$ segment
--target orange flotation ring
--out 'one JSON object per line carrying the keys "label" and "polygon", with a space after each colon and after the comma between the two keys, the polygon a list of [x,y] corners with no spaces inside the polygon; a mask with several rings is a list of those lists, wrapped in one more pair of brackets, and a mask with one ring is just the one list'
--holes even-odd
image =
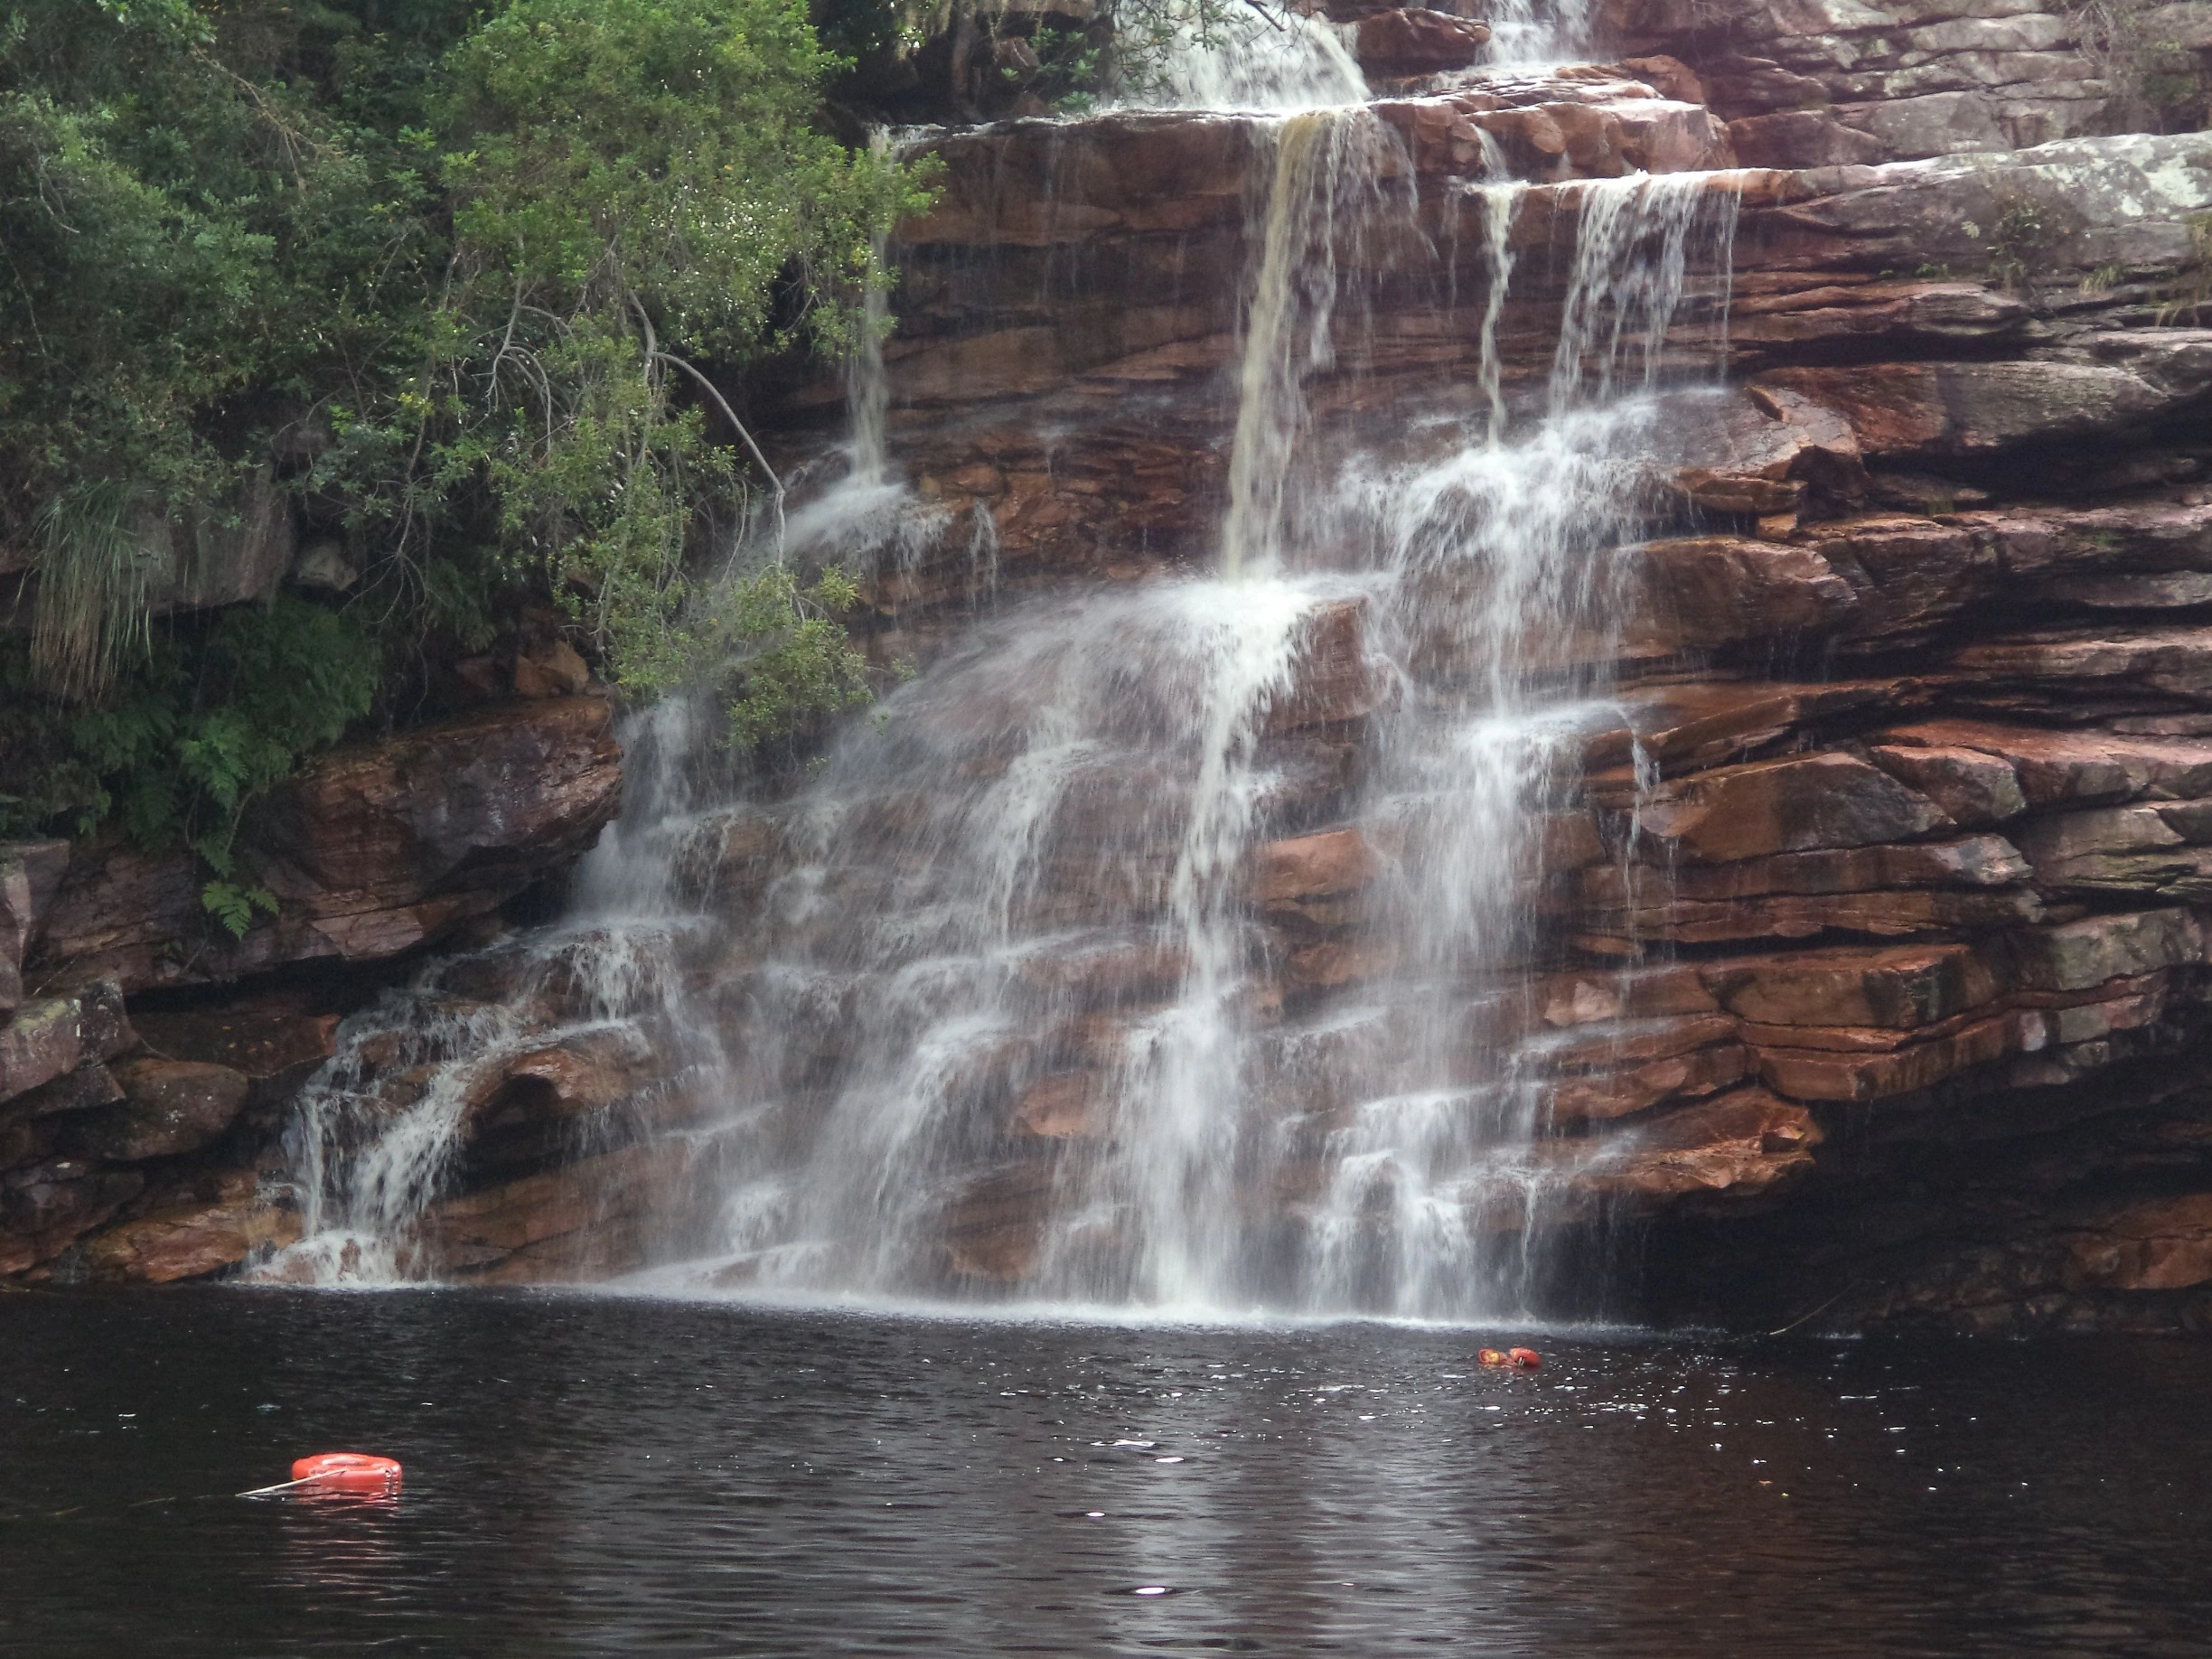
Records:
{"label": "orange flotation ring", "polygon": [[402,1477],[401,1465],[391,1458],[366,1454],[340,1452],[319,1454],[297,1459],[291,1467],[294,1482],[314,1482],[319,1488],[356,1493],[389,1493],[398,1491]]}

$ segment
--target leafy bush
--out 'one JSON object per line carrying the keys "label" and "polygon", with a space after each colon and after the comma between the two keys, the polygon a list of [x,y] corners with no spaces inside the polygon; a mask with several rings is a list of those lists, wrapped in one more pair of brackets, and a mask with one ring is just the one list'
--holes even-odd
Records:
{"label": "leafy bush", "polygon": [[[818,127],[820,88],[840,64],[817,42],[801,0],[17,0],[0,33],[0,548],[26,551],[37,580],[30,649],[6,648],[0,695],[0,823],[11,834],[120,819],[135,836],[189,839],[221,882],[244,803],[374,705],[382,671],[416,660],[432,631],[467,651],[486,649],[520,595],[556,600],[616,680],[644,692],[710,664],[738,678],[734,733],[755,744],[854,701],[867,681],[836,618],[841,579],[766,569],[737,595],[698,601],[688,573],[777,488],[725,389],[765,354],[849,344],[890,224],[926,202],[923,182],[884,155],[845,148]],[[342,539],[362,576],[342,614],[303,601],[155,626],[172,523],[233,524],[246,479],[273,467],[305,521]]]}
{"label": "leafy bush", "polygon": [[[76,708],[35,701],[0,741],[0,775],[34,779],[34,793],[0,795],[0,838],[60,829],[84,835],[112,818],[136,843],[152,848],[182,842],[195,850],[209,869],[208,907],[242,933],[235,899],[259,892],[231,886],[236,837],[249,805],[292,773],[302,756],[333,743],[371,707],[382,670],[379,642],[347,616],[286,595],[269,606],[237,606],[214,614],[197,635],[162,634],[98,703]],[[20,645],[0,665],[0,693],[20,693],[26,671]]]}

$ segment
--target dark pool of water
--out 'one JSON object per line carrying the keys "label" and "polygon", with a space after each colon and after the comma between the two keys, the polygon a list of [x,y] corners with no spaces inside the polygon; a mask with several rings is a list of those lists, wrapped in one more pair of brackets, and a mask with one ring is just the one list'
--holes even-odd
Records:
{"label": "dark pool of water", "polygon": [[[1446,1646],[1517,1655],[2202,1654],[2212,1651],[2212,1349],[2168,1345],[1725,1344],[1664,1338],[1551,1339],[1538,1374],[1483,1373],[1470,1335],[1374,1326],[1216,1329],[968,1324],[554,1295],[213,1293],[0,1297],[0,1654],[51,1655],[598,1654],[1412,1654]],[[294,1456],[326,1448],[382,1451],[408,1466],[405,1494],[392,1503],[242,1500],[224,1495],[280,1477]]]}

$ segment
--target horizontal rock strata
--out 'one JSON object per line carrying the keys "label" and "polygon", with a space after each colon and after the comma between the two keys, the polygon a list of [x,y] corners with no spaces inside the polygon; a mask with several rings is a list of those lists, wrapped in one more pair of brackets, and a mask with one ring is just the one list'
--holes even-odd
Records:
{"label": "horizontal rock strata", "polygon": [[[1523,85],[1506,73],[1381,102],[1385,207],[1334,250],[1363,305],[1338,310],[1330,367],[1308,385],[1321,445],[1390,444],[1418,460],[1420,417],[1476,415],[1495,213],[1509,211],[1513,278],[1493,329],[1504,397],[1521,408],[1550,375],[1574,227],[1594,177],[1748,165],[1681,182],[1738,214],[1731,261],[1689,270],[1671,359],[1727,370],[1727,385],[1682,390],[1634,455],[1662,532],[1618,552],[1622,633],[1557,643],[1561,663],[1606,661],[1623,680],[1620,726],[1590,732],[1525,886],[1545,931],[1533,1002],[1471,992],[1470,1025],[1545,1084],[1555,1154],[1590,1219],[1642,1225],[1645,1308],[1689,1317],[1942,1320],[1974,1328],[2212,1326],[2207,1002],[2212,989],[2212,342],[2200,221],[2212,215],[2212,139],[2085,136],[2112,108],[2052,14],[1868,16],[1821,32],[1749,6],[1674,15],[1650,5],[1619,19],[1642,60]],[[907,236],[889,369],[894,445],[937,518],[935,546],[871,588],[883,650],[933,649],[954,607],[1075,582],[1138,580],[1209,553],[1233,406],[1237,276],[1254,256],[1251,206],[1272,140],[1251,120],[1134,115],[1069,128],[1021,123],[944,138],[945,197]],[[1252,857],[1245,883],[1255,956],[1273,964],[1287,1099],[1308,1108],[1387,1054],[1388,1035],[1334,1032],[1337,1085],[1310,1036],[1395,969],[1384,898],[1401,856],[1349,823],[1365,714],[1354,698],[1326,734],[1351,755]],[[1174,963],[1140,967],[1155,892],[1126,895],[1125,957],[1064,973],[1054,1007],[1075,1014],[1000,1068],[1009,1160],[947,1213],[947,1271],[988,1283],[1026,1271],[1053,1148],[1097,1136],[1119,1029],[1158,1000]],[[773,831],[745,830],[723,892],[758,891]],[[1485,181],[1500,147],[1532,183],[1505,191]],[[1417,670],[1449,683],[1452,642],[1441,637]]]}
{"label": "horizontal rock strata", "polygon": [[296,1238],[298,1224],[262,1168],[298,1089],[333,1053],[340,1014],[364,993],[358,980],[304,978],[299,970],[382,963],[419,949],[565,869],[615,812],[623,777],[607,702],[594,697],[558,697],[501,706],[322,756],[258,812],[243,861],[248,876],[277,895],[280,909],[236,939],[214,926],[199,900],[203,874],[183,852],[149,853],[115,839],[0,846],[0,1274],[155,1282],[203,1276]]}

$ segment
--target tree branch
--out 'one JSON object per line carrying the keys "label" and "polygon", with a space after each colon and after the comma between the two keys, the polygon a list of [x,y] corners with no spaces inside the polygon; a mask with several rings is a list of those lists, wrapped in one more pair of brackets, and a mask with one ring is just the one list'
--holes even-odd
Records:
{"label": "tree branch", "polygon": [[777,525],[777,557],[780,564],[784,557],[786,528],[784,507],[785,487],[750,434],[718,389],[700,370],[678,356],[651,348],[648,355],[684,371],[708,395],[726,420],[736,433],[757,466],[770,483]]}

